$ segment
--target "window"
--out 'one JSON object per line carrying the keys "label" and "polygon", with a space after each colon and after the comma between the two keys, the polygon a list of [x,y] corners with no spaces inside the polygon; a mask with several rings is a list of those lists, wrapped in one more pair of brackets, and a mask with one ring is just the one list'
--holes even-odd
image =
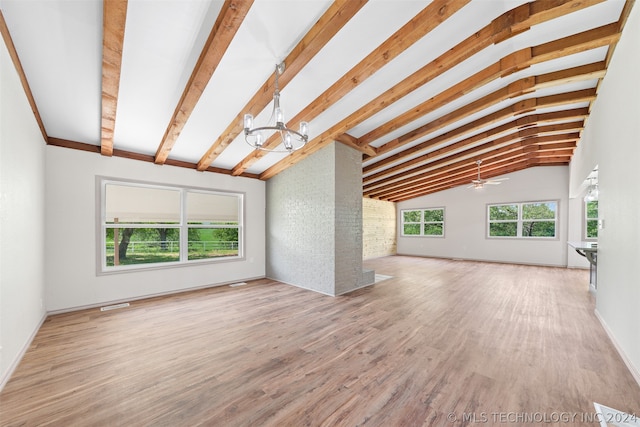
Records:
{"label": "window", "polygon": [[409,210],[405,210],[401,211],[402,223],[402,236],[444,236],[444,208],[429,208],[431,209]]}
{"label": "window", "polygon": [[585,239],[596,239],[598,236],[598,200],[585,202]]}
{"label": "window", "polygon": [[557,210],[557,202],[553,201],[546,202],[535,202],[515,203],[499,205],[488,205],[488,237],[496,237],[535,238],[556,238]]}
{"label": "window", "polygon": [[241,245],[243,194],[110,180],[102,178],[100,182],[101,208],[101,242],[100,247],[101,271],[105,272],[171,264],[182,264],[200,260],[239,258],[242,254]]}

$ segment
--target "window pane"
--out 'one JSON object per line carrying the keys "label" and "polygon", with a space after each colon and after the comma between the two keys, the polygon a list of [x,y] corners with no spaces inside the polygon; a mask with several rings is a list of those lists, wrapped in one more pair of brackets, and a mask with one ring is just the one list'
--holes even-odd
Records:
{"label": "window pane", "polygon": [[[106,265],[109,267],[117,265],[127,265],[172,262],[180,261],[179,237],[181,231],[177,228],[134,228],[118,227],[106,229],[105,242]],[[117,257],[114,249],[114,235],[118,243]]]}
{"label": "window pane", "polygon": [[212,258],[230,256],[238,256],[238,228],[190,228],[188,232],[188,259],[191,260]]}
{"label": "window pane", "polygon": [[586,202],[586,217],[592,219],[597,219],[598,217],[598,201],[588,201],[590,202]]}
{"label": "window pane", "polygon": [[518,205],[496,205],[489,207],[489,220],[518,220]]}
{"label": "window pane", "polygon": [[404,224],[403,229],[403,234],[406,235],[420,235],[420,224]]}
{"label": "window pane", "polygon": [[444,210],[442,209],[435,209],[433,210],[425,210],[424,213],[424,221],[427,222],[442,222],[444,219]]}
{"label": "window pane", "polygon": [[437,236],[442,236],[443,234],[443,224],[439,223],[441,224],[425,224],[424,227],[424,235]]}
{"label": "window pane", "polygon": [[549,202],[547,203],[539,203],[523,204],[523,219],[555,219],[556,203],[554,202]]}
{"label": "window pane", "polygon": [[418,211],[404,211],[403,214],[403,222],[420,222],[421,220],[421,211],[417,210]]}
{"label": "window pane", "polygon": [[106,190],[105,198],[106,202],[105,211],[105,219],[107,224],[120,223],[142,224],[147,223],[180,223],[180,191],[156,188],[111,184],[105,184]]}
{"label": "window pane", "polygon": [[236,225],[239,223],[239,209],[238,196],[221,195],[217,194],[193,192],[187,192],[187,223],[192,224]]}
{"label": "window pane", "polygon": [[587,230],[586,237],[589,238],[597,238],[598,236],[598,227],[597,220],[587,220]]}
{"label": "window pane", "polygon": [[525,221],[522,225],[522,237],[555,237],[555,221]]}
{"label": "window pane", "polygon": [[489,224],[489,235],[493,237],[499,237],[503,236],[516,237],[517,235],[517,222],[505,222],[503,223],[493,223]]}

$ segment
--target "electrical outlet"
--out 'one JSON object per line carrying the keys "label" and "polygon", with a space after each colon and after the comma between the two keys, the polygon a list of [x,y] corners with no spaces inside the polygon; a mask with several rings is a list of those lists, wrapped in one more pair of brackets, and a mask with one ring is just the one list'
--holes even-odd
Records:
{"label": "electrical outlet", "polygon": [[598,219],[598,229],[600,230],[604,229],[605,226],[604,219]]}

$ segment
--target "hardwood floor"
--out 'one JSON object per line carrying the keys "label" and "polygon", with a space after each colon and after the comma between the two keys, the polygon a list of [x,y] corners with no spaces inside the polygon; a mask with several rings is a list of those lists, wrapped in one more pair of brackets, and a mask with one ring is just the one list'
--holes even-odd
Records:
{"label": "hardwood floor", "polygon": [[588,271],[396,256],[367,261],[365,266],[392,278],[345,296],[333,298],[269,280],[258,280],[241,287],[222,287],[133,302],[131,307],[107,312],[96,309],[48,317],[0,398],[0,419],[2,426],[361,426],[533,425],[597,425],[593,401],[640,416],[640,391],[594,315],[594,302],[588,291]]}

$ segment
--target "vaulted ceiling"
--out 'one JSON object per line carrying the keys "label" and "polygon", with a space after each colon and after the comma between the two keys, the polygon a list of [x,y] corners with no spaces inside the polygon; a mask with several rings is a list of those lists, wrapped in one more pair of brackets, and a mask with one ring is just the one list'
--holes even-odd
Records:
{"label": "vaulted ceiling", "polygon": [[[476,162],[482,160],[482,178],[489,178],[535,166],[569,164],[616,43],[634,1],[615,0],[447,0],[170,0],[156,1],[134,0],[0,0],[0,30],[13,58],[47,144],[217,173],[267,180],[336,140],[363,153],[363,196],[385,200],[400,201],[470,183],[477,173]],[[291,154],[254,150],[244,140],[242,117],[251,112],[259,123],[266,122],[271,112],[275,65],[283,60],[286,66],[279,82],[285,118],[294,129],[302,119],[310,123],[309,144]]]}

